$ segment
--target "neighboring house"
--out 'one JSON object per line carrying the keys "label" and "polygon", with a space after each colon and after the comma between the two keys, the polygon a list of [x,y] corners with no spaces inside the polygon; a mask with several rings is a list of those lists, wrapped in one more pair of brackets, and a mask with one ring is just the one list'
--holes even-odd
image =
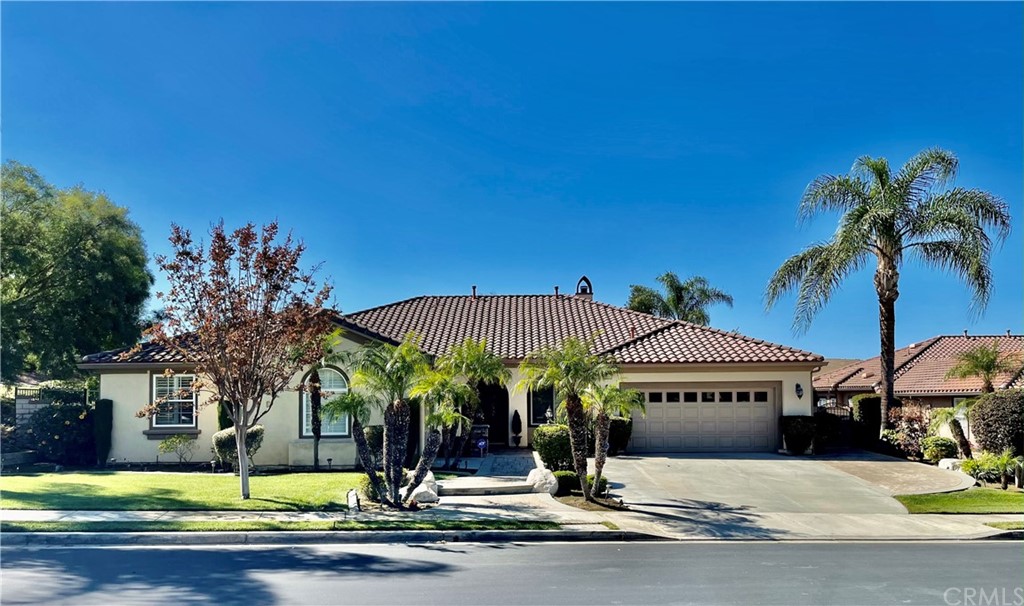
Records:
{"label": "neighboring house", "polygon": [[[544,346],[558,346],[566,337],[595,338],[594,350],[611,355],[620,363],[622,385],[645,393],[647,416],[636,418],[631,446],[632,452],[739,451],[773,451],[779,447],[778,416],[811,414],[812,409],[811,372],[822,364],[822,356],[733,333],[657,317],[594,301],[590,281],[583,277],[573,295],[480,295],[456,296],[421,296],[335,318],[343,333],[342,350],[373,342],[398,343],[409,331],[419,334],[423,351],[437,357],[466,338],[485,339],[489,349],[504,358],[513,375],[508,386],[485,386],[482,401],[492,445],[511,445],[510,420],[516,410],[527,423],[526,440],[557,406],[551,390],[529,393],[514,388],[519,379],[518,366],[526,355]],[[150,462],[156,459],[156,440],[175,433],[194,434],[206,450],[217,427],[215,406],[196,409],[195,398],[163,403],[160,414],[141,419],[134,416],[145,404],[187,385],[193,378],[180,358],[155,345],[148,344],[122,360],[120,350],[84,356],[79,368],[100,373],[100,396],[114,401],[113,459]],[[308,402],[304,393],[284,392],[263,421],[266,428],[263,446],[255,458],[258,465],[312,465]],[[333,458],[333,466],[354,466],[356,455],[347,418],[324,426],[321,459]],[[325,391],[340,392],[349,388],[350,369],[334,367],[319,371]],[[165,378],[166,367],[177,373]]]}
{"label": "neighboring house", "polygon": [[[1024,387],[1024,336],[1007,334],[1003,335],[973,335],[939,336],[895,350],[895,395],[900,398],[911,398],[930,407],[949,407],[965,398],[981,394],[982,380],[976,377],[962,379],[946,378],[947,372],[958,363],[957,356],[980,345],[990,345],[994,342],[1003,355],[1016,362],[1014,371],[997,376],[993,383],[996,390]],[[864,393],[874,393],[878,388],[881,370],[880,357],[874,357],[834,369],[826,369],[815,376],[813,382],[816,401],[848,405],[853,396]]]}

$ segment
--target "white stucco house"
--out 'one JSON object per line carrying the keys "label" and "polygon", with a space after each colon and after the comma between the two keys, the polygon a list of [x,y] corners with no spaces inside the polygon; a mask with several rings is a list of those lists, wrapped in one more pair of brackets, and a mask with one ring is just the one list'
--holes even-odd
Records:
{"label": "white stucco house", "polygon": [[[438,296],[423,296],[335,317],[343,335],[341,349],[352,349],[371,342],[398,343],[411,331],[420,336],[424,352],[437,357],[468,337],[486,340],[489,349],[504,358],[513,375],[508,386],[486,386],[483,397],[492,447],[511,444],[510,420],[517,410],[524,424],[524,445],[528,445],[533,428],[544,423],[547,410],[555,405],[552,393],[516,391],[519,364],[525,356],[543,346],[557,345],[567,337],[594,338],[596,351],[610,355],[620,364],[622,385],[645,393],[647,416],[635,418],[630,453],[772,451],[780,447],[779,415],[811,415],[813,403],[811,375],[824,361],[819,355],[721,330],[658,317],[595,301],[591,282],[583,276],[573,294],[524,295],[476,295]],[[114,421],[111,457],[119,461],[156,462],[158,440],[178,432],[196,435],[199,457],[205,456],[218,425],[215,406],[198,407],[195,398],[166,401],[158,414],[143,419],[134,415],[147,404],[176,391],[193,379],[189,366],[171,352],[151,343],[125,357],[124,350],[85,355],[78,366],[100,375],[100,397],[113,400]],[[311,466],[313,460],[307,396],[296,391],[283,393],[263,422],[266,429],[263,445],[255,459],[257,465]],[[343,419],[323,427],[320,461],[331,458],[335,467],[355,466],[356,456],[349,420]],[[349,369],[334,366],[320,372],[324,390],[337,392],[349,389]],[[176,372],[169,378],[164,375],[168,367]]]}

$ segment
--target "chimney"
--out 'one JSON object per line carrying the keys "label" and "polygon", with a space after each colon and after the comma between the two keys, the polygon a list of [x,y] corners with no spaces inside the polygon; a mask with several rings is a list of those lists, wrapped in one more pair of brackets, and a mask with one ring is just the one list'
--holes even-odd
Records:
{"label": "chimney", "polygon": [[631,325],[630,328],[630,338],[631,340],[636,338],[636,329],[635,325]]}
{"label": "chimney", "polygon": [[557,298],[559,295],[559,287],[560,286],[556,285],[554,287],[554,293]]}
{"label": "chimney", "polygon": [[476,285],[472,285],[472,300],[476,300],[477,298],[477,287]]}
{"label": "chimney", "polygon": [[575,297],[591,301],[593,300],[593,290],[592,283],[584,274],[577,283]]}

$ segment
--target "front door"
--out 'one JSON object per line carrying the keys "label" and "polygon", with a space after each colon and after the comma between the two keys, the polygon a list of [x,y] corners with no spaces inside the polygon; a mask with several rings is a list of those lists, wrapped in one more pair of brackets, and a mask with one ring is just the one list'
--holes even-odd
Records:
{"label": "front door", "polygon": [[509,398],[507,389],[503,386],[496,384],[486,384],[480,387],[480,407],[486,423],[489,424],[489,440],[491,448],[508,446],[509,440]]}

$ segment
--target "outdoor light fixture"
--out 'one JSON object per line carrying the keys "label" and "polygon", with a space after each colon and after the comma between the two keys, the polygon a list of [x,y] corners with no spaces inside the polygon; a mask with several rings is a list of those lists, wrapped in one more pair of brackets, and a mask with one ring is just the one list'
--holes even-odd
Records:
{"label": "outdoor light fixture", "polygon": [[216,465],[217,461],[216,460],[212,460],[210,461],[211,473],[215,473],[216,471]]}
{"label": "outdoor light fixture", "polygon": [[553,420],[553,412],[551,406],[549,406],[545,412],[545,416],[547,424],[552,424]]}
{"label": "outdoor light fixture", "polygon": [[333,458],[327,458],[328,469],[329,471],[331,470]]}
{"label": "outdoor light fixture", "polygon": [[795,391],[798,398],[802,398],[804,394],[804,390],[801,384],[797,383],[795,387]]}

